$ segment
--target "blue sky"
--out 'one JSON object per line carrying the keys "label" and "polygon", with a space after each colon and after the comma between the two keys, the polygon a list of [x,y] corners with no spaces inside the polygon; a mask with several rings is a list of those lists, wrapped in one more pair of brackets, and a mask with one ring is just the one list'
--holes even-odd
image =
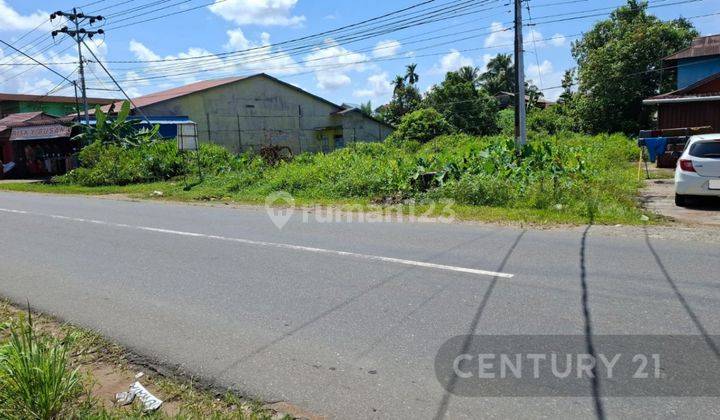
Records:
{"label": "blue sky", "polygon": [[[295,50],[273,44],[338,28],[417,4],[421,0],[340,0],[328,1],[306,0],[218,0],[210,7],[211,0],[86,0],[70,1],[0,0],[0,39],[21,46],[37,39],[25,51],[65,75],[75,71],[76,51],[68,39],[54,46],[48,33],[52,28],[45,18],[51,11],[71,9],[73,5],[95,3],[82,8],[85,13],[96,12],[110,17],[105,23],[106,34],[93,40],[90,46],[132,96],[146,94],[198,80],[266,72],[335,102],[359,103],[371,100],[375,106],[387,102],[391,95],[390,83],[396,74],[403,73],[405,64],[417,62],[423,91],[442,80],[444,73],[464,65],[483,66],[494,54],[512,51],[512,32],[505,30],[513,20],[508,0],[437,0],[407,13],[445,6],[467,7],[449,19],[381,34],[355,42],[341,42],[333,35],[316,39]],[[575,66],[569,51],[571,41],[602,17],[595,17],[543,24],[555,15],[594,10],[586,14],[609,13],[609,7],[623,4],[624,0],[593,1],[530,0],[530,16],[540,23],[526,30],[526,75],[545,91],[546,96],[553,99],[560,93],[560,89],[548,89],[558,85],[565,69]],[[0,44],[0,92],[46,94],[63,81],[60,77],[37,66],[20,65],[30,63]],[[706,0],[677,4],[680,0],[654,0],[650,11],[663,19],[698,16],[720,11],[720,0]],[[86,77],[90,88],[113,88],[112,83],[98,66],[91,64]],[[720,33],[720,15],[691,20],[703,34]],[[121,26],[143,19],[158,17],[199,6],[197,9],[126,27]],[[119,96],[117,92],[90,90],[91,96]],[[252,48],[251,52],[229,56],[217,55]],[[63,88],[57,94],[72,94],[72,88]],[[177,58],[182,61],[156,62],[151,61]],[[40,24],[40,29],[21,37]],[[121,63],[128,60],[145,62]]]}

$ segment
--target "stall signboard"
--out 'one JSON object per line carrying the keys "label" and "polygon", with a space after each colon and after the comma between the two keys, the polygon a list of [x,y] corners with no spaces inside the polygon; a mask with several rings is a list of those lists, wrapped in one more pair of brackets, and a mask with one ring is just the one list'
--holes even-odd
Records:
{"label": "stall signboard", "polygon": [[58,138],[66,138],[71,136],[71,127],[58,124],[52,124],[50,125],[43,125],[20,127],[14,127],[10,137],[10,141],[33,140],[40,140]]}
{"label": "stall signboard", "polygon": [[177,137],[178,147],[180,150],[197,151],[198,149],[198,142],[197,125],[194,123],[183,123],[177,125]]}

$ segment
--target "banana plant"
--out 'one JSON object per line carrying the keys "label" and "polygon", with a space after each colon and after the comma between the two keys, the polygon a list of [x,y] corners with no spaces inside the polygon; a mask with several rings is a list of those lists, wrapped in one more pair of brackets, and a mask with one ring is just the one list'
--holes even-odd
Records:
{"label": "banana plant", "polygon": [[84,144],[89,144],[99,141],[106,145],[115,145],[127,148],[140,146],[141,144],[154,141],[158,138],[159,125],[156,125],[151,129],[144,128],[139,130],[136,126],[140,121],[128,120],[131,110],[129,101],[123,101],[119,111],[114,119],[109,118],[109,115],[103,111],[99,105],[95,107],[95,118],[96,124],[88,126],[80,125],[83,129],[83,132],[72,138],[80,141]]}

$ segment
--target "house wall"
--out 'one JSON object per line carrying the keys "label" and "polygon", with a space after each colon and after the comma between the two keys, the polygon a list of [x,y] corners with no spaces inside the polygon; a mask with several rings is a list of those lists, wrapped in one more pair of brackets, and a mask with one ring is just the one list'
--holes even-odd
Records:
{"label": "house wall", "polygon": [[378,141],[378,133],[381,140],[389,134],[389,128],[378,129],[375,122],[363,116],[358,120],[347,116],[330,115],[339,109],[331,104],[266,77],[253,77],[244,80],[143,107],[143,111],[148,115],[187,116],[197,123],[200,141],[219,144],[236,153],[270,144],[290,147],[294,153],[322,151],[323,136],[332,130],[321,129],[341,126],[347,142],[354,137],[359,141]]}
{"label": "house wall", "polygon": [[678,89],[682,89],[708,77],[720,72],[720,56],[713,57],[709,57],[704,57],[691,58],[678,60],[677,73],[678,71],[677,79]]}
{"label": "house wall", "polygon": [[392,129],[385,125],[365,116],[359,112],[351,112],[344,114],[342,127],[343,135],[346,144],[358,141],[361,142],[378,142],[383,140],[392,133]]}
{"label": "house wall", "polygon": [[663,129],[687,127],[692,127],[711,126],[715,131],[720,130],[720,101],[711,101],[707,102],[698,102],[667,104],[660,104],[658,111],[658,121],[659,129]]}

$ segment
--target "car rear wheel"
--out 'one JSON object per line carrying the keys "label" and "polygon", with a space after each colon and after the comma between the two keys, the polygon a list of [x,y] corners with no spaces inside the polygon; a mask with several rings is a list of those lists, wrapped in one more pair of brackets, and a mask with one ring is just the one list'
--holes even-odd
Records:
{"label": "car rear wheel", "polygon": [[675,197],[675,205],[681,207],[685,207],[687,204],[687,196],[685,195],[676,194]]}

